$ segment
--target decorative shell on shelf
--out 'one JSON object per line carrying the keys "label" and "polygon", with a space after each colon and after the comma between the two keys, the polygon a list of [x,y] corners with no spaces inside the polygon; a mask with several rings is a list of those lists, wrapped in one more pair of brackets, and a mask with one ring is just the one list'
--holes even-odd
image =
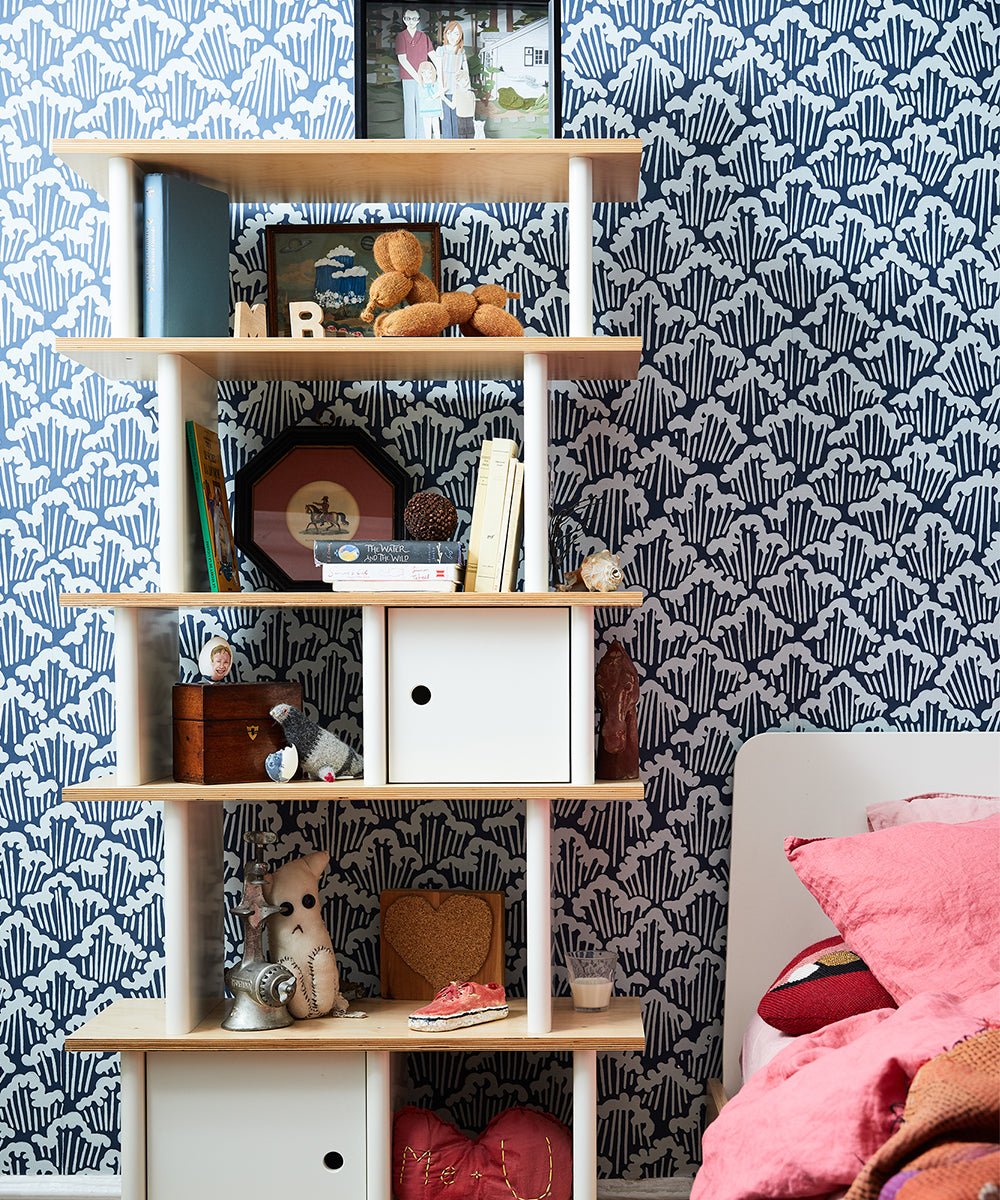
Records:
{"label": "decorative shell on shelf", "polygon": [[620,567],[620,556],[612,554],[605,549],[586,556],[579,568],[565,575],[564,582],[557,590],[584,590],[604,592],[612,592],[617,590],[623,582],[623,573]]}

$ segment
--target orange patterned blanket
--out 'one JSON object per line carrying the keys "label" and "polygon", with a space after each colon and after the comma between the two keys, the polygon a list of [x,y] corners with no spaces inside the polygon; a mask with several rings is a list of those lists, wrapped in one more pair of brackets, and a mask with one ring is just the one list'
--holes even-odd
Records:
{"label": "orange patterned blanket", "polygon": [[995,1197],[1000,1194],[1000,1029],[991,1028],[972,1036],[924,1064],[916,1074],[909,1089],[900,1127],[869,1159],[844,1200],[966,1200],[970,1197]]}

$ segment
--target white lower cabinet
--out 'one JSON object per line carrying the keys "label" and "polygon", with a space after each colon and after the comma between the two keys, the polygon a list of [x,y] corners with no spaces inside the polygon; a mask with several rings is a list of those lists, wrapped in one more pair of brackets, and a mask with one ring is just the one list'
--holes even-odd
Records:
{"label": "white lower cabinet", "polygon": [[388,778],[390,783],[437,783],[568,782],[570,778],[570,622],[568,608],[457,610],[453,608],[397,608],[388,611]]}
{"label": "white lower cabinet", "polygon": [[366,1152],[366,1057],[363,1052],[270,1051],[158,1052],[146,1055],[146,1200],[214,1200],[231,1195],[295,1195],[363,1200],[368,1191]]}

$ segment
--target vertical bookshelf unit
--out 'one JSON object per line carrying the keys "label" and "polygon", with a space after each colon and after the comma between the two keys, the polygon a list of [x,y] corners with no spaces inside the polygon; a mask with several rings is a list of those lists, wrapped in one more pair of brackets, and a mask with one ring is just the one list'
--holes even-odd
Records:
{"label": "vertical bookshelf unit", "polygon": [[[596,1197],[596,1053],[643,1049],[639,997],[618,997],[605,1014],[576,1014],[568,997],[551,997],[550,806],[554,799],[609,803],[642,798],[642,782],[594,780],[594,610],[640,606],[642,593],[555,593],[548,591],[547,478],[549,380],[635,379],[642,353],[639,338],[592,336],[592,204],[637,200],[641,146],[638,140],[564,140],[533,142],[57,141],[53,152],[108,202],[110,219],[111,337],[56,339],[57,351],[113,381],[155,381],[159,408],[160,592],[63,595],[61,604],[114,610],[117,774],[63,788],[65,801],[160,801],[164,832],[166,997],[115,1002],[66,1039],[67,1051],[114,1051],[121,1055],[122,1200],[199,1200],[246,1187],[303,1185],[324,1196],[390,1200],[392,1116],[401,1057],[410,1051],[567,1051],[572,1055],[574,1200]],[[524,591],[512,593],[210,593],[198,589],[184,493],[188,485],[185,421],[216,427],[219,380],[394,380],[523,379]],[[367,1018],[307,1020],[266,1034],[223,1031],[222,812],[225,801],[344,800],[361,797],[399,800],[500,798],[525,804],[526,992],[505,1020],[444,1033],[416,1034],[406,1024],[414,1002],[376,999],[357,1003]],[[136,212],[143,174],[171,171],[226,190],[232,202],[554,203],[567,205],[570,335],[550,338],[306,339],[152,339],[140,337]],[[185,609],[344,607],[362,608],[364,779],[332,783],[178,785],[171,778],[170,690],[176,679],[179,616]],[[393,729],[390,661],[408,614],[444,607],[482,624],[485,639],[497,614],[528,636],[549,636],[555,618],[569,671],[565,777],[553,782],[401,782],[389,768]],[[265,1124],[271,1154],[258,1154],[248,1134],[251,1113]],[[485,700],[484,721],[504,720]],[[456,663],[454,691],[465,686]]]}

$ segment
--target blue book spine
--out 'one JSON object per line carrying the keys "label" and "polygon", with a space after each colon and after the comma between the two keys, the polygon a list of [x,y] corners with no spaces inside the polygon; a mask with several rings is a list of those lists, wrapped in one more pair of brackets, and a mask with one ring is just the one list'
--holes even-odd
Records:
{"label": "blue book spine", "polygon": [[228,194],[170,174],[152,173],[145,176],[143,186],[143,335],[151,337],[227,337],[229,333],[229,256],[230,222]]}

